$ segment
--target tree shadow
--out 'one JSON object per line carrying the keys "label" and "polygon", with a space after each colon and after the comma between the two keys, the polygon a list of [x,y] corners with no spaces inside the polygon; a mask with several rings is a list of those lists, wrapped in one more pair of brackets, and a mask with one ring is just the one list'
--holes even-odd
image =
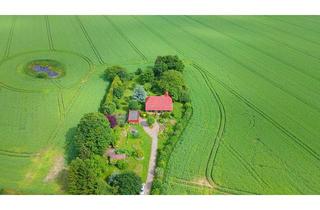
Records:
{"label": "tree shadow", "polygon": [[56,181],[61,188],[61,189],[63,192],[67,192],[68,186],[67,187],[68,181],[68,170],[66,169],[64,169],[61,171],[60,172],[56,178]]}
{"label": "tree shadow", "polygon": [[70,128],[65,135],[65,153],[64,158],[65,156],[65,161],[69,164],[72,160],[76,158],[77,154],[77,150],[76,148],[75,141],[76,127],[72,127],[74,128]]}

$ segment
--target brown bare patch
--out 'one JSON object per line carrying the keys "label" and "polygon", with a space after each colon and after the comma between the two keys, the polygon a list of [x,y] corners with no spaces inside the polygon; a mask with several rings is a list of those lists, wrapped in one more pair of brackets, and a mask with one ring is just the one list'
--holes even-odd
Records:
{"label": "brown bare patch", "polygon": [[44,182],[49,182],[55,179],[64,168],[64,160],[63,156],[57,156],[54,161],[53,167],[51,169],[47,175],[44,180]]}

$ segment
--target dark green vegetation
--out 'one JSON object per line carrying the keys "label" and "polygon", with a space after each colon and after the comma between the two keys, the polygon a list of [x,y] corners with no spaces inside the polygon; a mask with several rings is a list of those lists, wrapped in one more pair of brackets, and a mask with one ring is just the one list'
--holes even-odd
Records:
{"label": "dark green vegetation", "polygon": [[126,172],[128,173],[118,174],[117,174],[110,178],[109,182],[112,187],[116,188],[116,194],[125,195],[138,195],[140,192],[142,184],[142,181],[140,177],[135,174],[131,172]]}
{"label": "dark green vegetation", "polygon": [[[319,168],[320,150],[319,138],[320,108],[319,62],[320,54],[320,18],[316,16],[169,16],[154,16],[150,17],[134,16],[95,17],[53,16],[1,16],[0,21],[0,47],[1,51],[0,72],[0,167],[0,185],[5,192],[26,193],[63,193],[58,178],[43,182],[57,164],[58,157],[64,156],[64,141],[75,133],[75,128],[83,114],[96,111],[105,93],[106,83],[101,78],[107,66],[120,64],[132,73],[144,66],[152,66],[157,55],[178,55],[185,63],[183,74],[192,99],[193,113],[189,123],[169,155],[169,164],[165,167],[164,186],[161,193],[172,194],[320,194]],[[48,81],[27,76],[23,70],[26,63],[40,59],[52,59],[64,64],[67,70],[64,77]],[[149,91],[155,78],[146,76],[145,90]]]}

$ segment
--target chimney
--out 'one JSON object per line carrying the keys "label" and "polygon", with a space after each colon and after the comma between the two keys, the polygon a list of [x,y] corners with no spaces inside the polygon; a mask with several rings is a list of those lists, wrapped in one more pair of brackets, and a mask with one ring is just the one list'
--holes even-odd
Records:
{"label": "chimney", "polygon": [[166,96],[170,96],[169,95],[168,91],[165,91],[164,95]]}

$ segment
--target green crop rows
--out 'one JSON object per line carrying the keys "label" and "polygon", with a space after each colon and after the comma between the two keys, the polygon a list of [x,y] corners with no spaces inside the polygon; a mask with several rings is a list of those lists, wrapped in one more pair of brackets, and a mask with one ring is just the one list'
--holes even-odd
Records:
{"label": "green crop rows", "polygon": [[[36,193],[51,194],[64,193],[58,182],[43,182],[58,157],[65,155],[65,141],[71,136],[80,117],[85,113],[97,110],[105,91],[106,85],[101,76],[105,67],[114,64],[128,66],[133,72],[136,65],[150,65],[157,55],[178,54],[186,63],[186,80],[190,89],[194,112],[190,122],[173,152],[166,172],[164,194],[320,194],[320,145],[319,141],[320,107],[320,17],[312,16],[148,16],[0,16],[0,22],[0,178],[0,188],[10,189],[14,193],[32,194]],[[31,77],[23,73],[23,65],[34,59],[54,59],[66,65],[66,76],[49,81]]]}

